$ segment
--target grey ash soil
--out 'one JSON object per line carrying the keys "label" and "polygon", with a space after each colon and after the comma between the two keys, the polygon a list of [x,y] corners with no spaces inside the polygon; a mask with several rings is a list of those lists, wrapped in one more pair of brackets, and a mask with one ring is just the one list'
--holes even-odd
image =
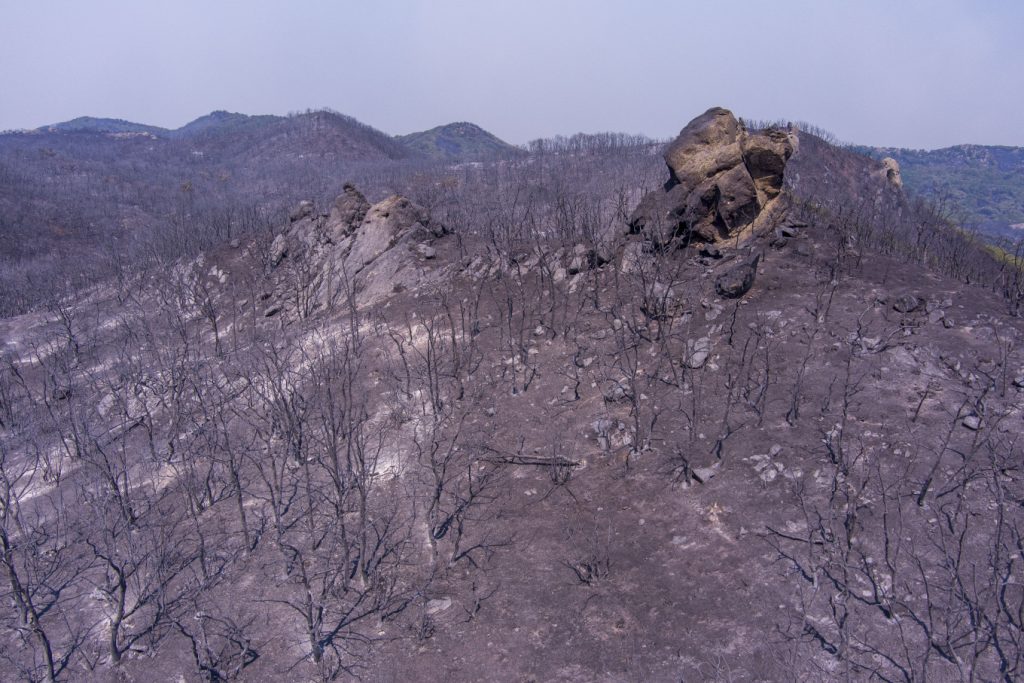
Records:
{"label": "grey ash soil", "polygon": [[[824,322],[815,322],[832,256],[831,236],[813,225],[778,251],[756,236],[747,246],[764,254],[754,289],[741,300],[719,300],[713,293],[714,274],[730,264],[700,260],[692,248],[667,256],[677,273],[675,321],[666,341],[650,342],[628,331],[645,318],[637,312],[638,284],[612,263],[557,283],[541,282],[537,254],[513,270],[459,255],[450,241],[442,241],[435,267],[461,271],[440,282],[394,295],[376,307],[376,314],[395,323],[439,311],[440,297],[468,299],[482,287],[481,378],[466,402],[466,443],[537,457],[557,455],[579,462],[566,483],[555,483],[547,466],[507,465],[498,495],[481,521],[495,541],[493,551],[459,563],[427,586],[422,601],[397,620],[371,627],[376,644],[359,652],[360,673],[366,680],[786,680],[793,645],[781,632],[801,614],[791,574],[763,538],[767,528],[796,529],[805,521],[794,494],[820,495],[828,463],[821,436],[837,421],[838,383],[852,354],[862,382],[848,426],[884,467],[924,467],[906,458],[913,445],[946,429],[977,365],[994,362],[997,343],[1020,339],[1020,321],[1003,316],[998,298],[890,258],[865,254],[859,266],[841,275]],[[260,600],[289,588],[268,543],[229,570],[231,580],[217,589],[218,599],[257,614],[254,640],[261,657],[243,673],[243,680],[305,680],[301,650],[288,612]],[[634,344],[640,363],[670,369],[658,356],[667,353],[678,369],[689,339],[711,336],[711,351],[704,367],[693,369],[681,391],[653,381],[641,403],[662,404],[650,449],[628,456],[629,445],[602,449],[593,425],[601,418],[630,425],[630,406],[605,399],[623,349]],[[514,394],[499,336],[502,287],[513,279],[537,317],[524,322],[535,377],[527,390]],[[772,374],[760,412],[737,400],[719,459],[713,455],[731,382],[738,383],[744,346],[753,364],[768,349]],[[98,680],[192,679],[187,651],[171,637],[153,658],[128,659],[117,672],[94,672]],[[41,316],[8,319],[1,323],[6,347],[26,349],[26,339],[39,334]],[[1006,412],[999,429],[1021,433],[1020,394],[1012,389],[989,404],[990,413]],[[794,381],[812,334],[814,351],[805,369],[800,419],[792,426],[785,420]],[[227,248],[207,261],[239,280],[247,261]],[[87,321],[113,320],[118,310],[112,301],[79,304]],[[717,466],[714,476],[702,484],[676,467],[673,451],[684,453],[693,468]],[[255,316],[256,325],[298,335],[308,323]],[[923,299],[921,310],[906,315],[893,311],[892,300],[909,292]],[[572,567],[594,561],[596,575],[587,586]],[[344,329],[345,316],[327,315],[314,323],[328,329]],[[566,374],[574,365],[579,372],[579,399],[575,401]],[[860,337],[880,340],[868,350],[849,340],[860,326]],[[927,384],[933,387],[915,422],[909,420]],[[976,434],[958,428],[954,439],[968,443]],[[755,466],[775,447],[768,470]],[[945,313],[930,323],[925,306]],[[385,349],[385,338],[370,339],[371,348]],[[111,358],[96,348],[98,365]],[[659,325],[647,320],[649,338]],[[800,657],[824,656],[804,649]]]}
{"label": "grey ash soil", "polygon": [[[66,423],[45,414],[95,410],[95,420],[118,421],[109,404],[148,363],[174,358],[209,381],[200,394],[253,381],[228,402],[229,434],[247,443],[243,503],[263,529],[247,553],[230,494],[198,515],[222,574],[203,594],[167,608],[187,626],[197,613],[224,614],[244,625],[256,658],[238,673],[241,681],[319,680],[299,614],[281,601],[301,599],[300,575],[277,543],[268,499],[256,471],[281,448],[279,415],[259,412],[263,381],[285,376],[310,395],[337,382],[311,371],[323,351],[346,352],[356,326],[362,339],[357,397],[381,443],[370,517],[397,520],[400,559],[383,574],[405,597],[345,628],[341,676],[373,681],[769,681],[870,680],[877,650],[893,642],[900,617],[920,609],[916,588],[889,591],[871,568],[884,596],[866,594],[857,571],[881,564],[894,543],[938,586],[946,559],[928,542],[946,540],[939,517],[960,525],[957,509],[971,511],[963,554],[984,566],[995,508],[1020,529],[1022,401],[1021,319],[1008,316],[1000,296],[854,244],[843,230],[812,215],[784,241],[770,228],[721,245],[722,259],[700,255],[699,244],[652,254],[631,234],[602,259],[581,244],[523,249],[499,259],[485,241],[424,228],[421,215],[374,244],[381,252],[355,273],[346,268],[363,225],[340,228],[326,216],[302,215],[271,239],[218,249],[171,272],[153,272],[126,298],[103,286],[65,304],[81,348],[67,370],[71,392],[54,392],[70,350],[58,317],[46,312],[0,321],[4,351],[35,393],[16,410],[32,419],[34,442],[54,449]],[[87,635],[66,679],[107,681],[201,680],[184,637],[164,622],[116,665],[106,660],[104,603],[84,596],[68,610]],[[147,443],[147,430],[177,439],[171,414],[147,394],[164,374],[156,370],[124,403],[130,413],[152,399],[150,421],[101,435],[124,458],[140,492],[163,500],[154,511],[180,522],[182,548],[192,542],[182,504],[188,477],[146,452],[148,448],[175,465],[175,456]],[[435,571],[425,530],[430,483],[422,448],[431,423],[458,430],[459,472],[489,476],[486,494],[465,514],[464,554],[443,534]],[[814,590],[793,564],[825,553],[820,576],[841,565],[853,574],[843,591],[854,656],[837,658],[828,615],[835,586]],[[737,300],[715,296],[719,274],[760,253],[754,287]],[[953,680],[943,660],[918,657],[939,648],[910,634],[905,642],[914,670],[934,680]],[[100,499],[67,498],[83,538],[98,533]],[[304,276],[313,271],[352,279],[351,297],[333,297]],[[61,487],[91,493],[90,473],[69,457]],[[429,325],[438,325],[441,375],[425,371]],[[106,584],[95,562],[84,562],[78,596]],[[217,352],[210,323],[190,298],[214,303],[222,349]],[[976,673],[986,680],[1001,677],[991,649],[983,649]],[[266,429],[265,447],[244,439],[248,425]],[[11,636],[4,655],[19,661],[28,651]],[[23,503],[45,513],[46,489]],[[285,477],[301,475],[302,459],[284,462]],[[452,319],[460,320],[458,342],[446,347]],[[1021,568],[1011,563],[1006,585],[1021,583]],[[919,305],[896,311],[909,294]],[[290,248],[270,259],[274,243]],[[814,535],[825,518],[830,535]]]}
{"label": "grey ash soil", "polygon": [[[474,597],[451,589],[452,607],[438,615],[438,634],[416,649],[416,660],[403,664],[408,645],[396,646],[390,675],[397,681],[430,673],[451,680],[787,680],[786,646],[779,627],[799,617],[799,604],[784,580],[785,568],[761,537],[768,525],[781,529],[804,522],[793,496],[796,487],[816,488],[815,476],[828,465],[820,434],[832,425],[819,413],[832,381],[845,362],[848,334],[861,324],[867,337],[893,335],[892,346],[865,361],[870,370],[854,412],[854,426],[881,460],[905,461],[909,445],[946,427],[952,398],[962,387],[939,357],[959,360],[966,368],[992,356],[993,332],[1019,340],[1020,323],[1003,317],[1000,300],[891,259],[871,256],[861,271],[838,287],[817,357],[806,373],[805,417],[795,428],[787,424],[785,387],[773,390],[763,425],[742,429],[727,440],[718,474],[705,485],[674,481],[664,451],[679,443],[698,466],[713,464],[711,449],[719,424],[706,424],[694,440],[683,425],[665,426],[661,444],[636,458],[627,474],[622,455],[603,453],[593,437],[592,421],[610,412],[598,388],[585,386],[580,402],[565,404],[557,369],[572,358],[558,339],[538,344],[543,369],[535,387],[521,396],[498,398],[495,418],[477,418],[472,428],[502,444],[525,440],[526,449],[548,450],[553,441],[584,464],[564,487],[530,467],[516,471],[509,483],[509,506],[501,525],[517,539],[513,547],[497,555],[482,584],[499,589],[470,620]],[[820,285],[814,273],[825,261],[811,231],[805,240],[814,247],[814,256],[768,252],[752,294],[737,305],[737,329],[763,323],[775,328],[779,377],[791,377],[800,359],[804,332],[815,324],[810,309]],[[952,327],[905,320],[885,302],[906,291],[930,301],[954,300],[946,315],[961,322]],[[565,564],[585,557],[595,547],[608,558],[608,576],[586,587]],[[770,482],[763,481],[749,456],[768,453],[773,444],[782,449],[771,461],[784,469]],[[907,430],[908,421],[928,381],[942,382],[950,397],[927,401],[917,422]],[[712,415],[725,406],[715,378],[702,399]],[[1004,404],[1013,416],[1005,428],[1020,433],[1021,414],[1013,392]],[[729,351],[718,341],[711,362],[720,361]],[[592,315],[590,335],[605,327]],[[596,342],[591,351],[599,355],[606,344]],[[973,434],[963,429],[958,438],[967,441]],[[899,327],[910,322],[906,337]]]}

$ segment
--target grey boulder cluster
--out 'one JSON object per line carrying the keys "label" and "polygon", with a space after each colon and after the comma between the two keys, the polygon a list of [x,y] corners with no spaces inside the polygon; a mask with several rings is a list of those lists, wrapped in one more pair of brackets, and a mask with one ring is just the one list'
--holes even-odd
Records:
{"label": "grey boulder cluster", "polygon": [[421,285],[438,269],[429,264],[437,258],[436,242],[447,234],[445,227],[432,219],[428,211],[405,197],[394,195],[372,205],[355,187],[346,184],[327,214],[318,214],[312,202],[301,201],[290,214],[288,227],[274,238],[267,253],[267,261],[277,298],[299,309],[300,316],[322,306],[332,306],[351,294],[360,305],[380,300],[395,292]]}
{"label": "grey boulder cluster", "polygon": [[789,129],[768,129],[749,133],[730,111],[722,108],[712,108],[689,123],[666,149],[664,156],[670,175],[663,188],[645,195],[630,219],[630,229],[657,245],[665,245],[676,239],[685,245],[695,240],[708,243],[730,238],[751,227],[774,218],[781,208],[776,206],[782,191],[786,164],[799,146],[796,131]]}

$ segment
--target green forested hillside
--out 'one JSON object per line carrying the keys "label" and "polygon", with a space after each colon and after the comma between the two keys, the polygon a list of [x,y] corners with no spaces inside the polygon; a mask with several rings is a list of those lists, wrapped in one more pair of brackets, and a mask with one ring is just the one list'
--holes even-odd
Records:
{"label": "green forested hillside", "polygon": [[967,222],[986,232],[1010,238],[1024,237],[1024,229],[1011,227],[1024,222],[1024,148],[1001,146],[960,145],[953,147],[930,151],[893,148],[857,147],[856,150],[877,158],[892,157],[899,162],[905,186],[913,193],[938,201],[946,201],[963,213]]}

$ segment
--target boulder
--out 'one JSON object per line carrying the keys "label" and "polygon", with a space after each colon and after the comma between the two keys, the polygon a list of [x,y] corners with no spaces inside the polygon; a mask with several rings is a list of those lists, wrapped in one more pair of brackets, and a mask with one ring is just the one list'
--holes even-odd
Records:
{"label": "boulder", "polygon": [[720,467],[720,463],[716,463],[708,467],[699,467],[691,469],[691,475],[698,483],[705,484],[718,473]]}
{"label": "boulder", "polygon": [[361,224],[370,208],[370,204],[366,199],[354,186],[346,183],[343,187],[343,192],[336,198],[331,210],[327,224],[328,233],[334,238],[343,238],[357,229]]}
{"label": "boulder", "polygon": [[711,342],[710,338],[705,336],[687,342],[687,355],[684,361],[686,366],[692,369],[699,369],[703,367],[709,358],[711,350]]}
{"label": "boulder", "polygon": [[915,311],[922,305],[922,301],[917,297],[911,294],[904,294],[896,299],[892,306],[892,308],[898,312],[905,313],[909,313]]}
{"label": "boulder", "polygon": [[789,225],[785,225],[780,227],[777,232],[779,236],[787,238],[792,238],[799,237],[801,233],[799,228]]}
{"label": "boulder", "polygon": [[676,236],[685,225],[683,218],[687,211],[686,203],[690,193],[683,185],[676,185],[668,190],[651,192],[644,196],[629,220],[630,232],[643,235],[656,245],[665,245]]}
{"label": "boulder", "polygon": [[402,237],[408,233],[414,233],[416,237],[429,237],[432,233],[425,225],[431,223],[427,211],[407,198],[395,195],[375,204],[368,210],[362,223],[358,229],[347,261],[350,272],[356,272],[371,262],[396,243]]}
{"label": "boulder", "polygon": [[[441,224],[433,220],[427,210],[404,197],[393,196],[371,206],[364,196],[352,185],[345,185],[326,216],[310,212],[312,204],[292,214],[298,218],[273,240],[268,251],[268,264],[273,267],[292,260],[301,267],[307,286],[304,291],[311,301],[308,311],[318,307],[328,309],[338,304],[346,293],[352,293],[358,306],[363,306],[384,300],[403,291],[413,290],[437,282],[450,271],[444,266],[427,268],[424,262],[438,259],[440,250],[436,245],[447,232]],[[279,313],[280,309],[267,300],[265,313],[269,318]],[[284,275],[279,272],[270,276],[279,282]]]}
{"label": "boulder", "polygon": [[627,397],[627,393],[625,388],[619,384],[616,384],[605,393],[604,398],[606,402],[612,403],[624,401]]}
{"label": "boulder", "polygon": [[631,241],[626,244],[622,251],[620,266],[620,271],[625,274],[641,273],[645,262],[645,255],[648,249],[645,243],[640,241]]}
{"label": "boulder", "polygon": [[728,298],[739,298],[749,291],[754,282],[760,258],[758,254],[752,261],[735,266],[718,276],[715,281],[715,291],[721,296]]}
{"label": "boulder", "polygon": [[436,614],[444,611],[450,608],[452,604],[452,599],[448,597],[428,600],[425,607],[426,613],[430,615]]}
{"label": "boulder", "polygon": [[743,161],[740,143],[741,125],[729,110],[715,107],[694,119],[682,129],[679,135],[666,149],[664,159],[670,171],[670,184],[681,184],[690,189],[720,172],[734,167]]}
{"label": "boulder", "polygon": [[719,234],[728,234],[721,223],[717,207],[721,193],[718,184],[718,177],[706,180],[689,193],[681,207],[674,210],[677,217],[674,234],[696,236],[706,242],[714,242]]}
{"label": "boulder", "polygon": [[313,212],[314,207],[313,202],[307,200],[303,200],[292,210],[289,216],[290,222],[296,222],[306,217],[310,216]]}
{"label": "boulder", "polygon": [[576,244],[572,251],[572,255],[567,266],[567,274],[574,275],[581,272],[592,269],[600,265],[605,261],[597,251],[583,244]]}
{"label": "boulder", "polygon": [[[438,259],[438,251],[434,244],[447,233],[441,224],[433,220],[425,208],[402,196],[392,196],[369,207],[357,229],[331,248],[324,266],[334,272],[329,281],[340,283],[351,277],[359,305],[381,301],[400,292],[418,289],[429,282],[436,282],[445,272],[444,268],[423,268],[423,260]],[[353,218],[361,211],[360,197],[354,190],[340,203],[353,209]],[[343,218],[340,208],[336,218]]]}
{"label": "boulder", "polygon": [[276,267],[288,253],[288,244],[287,239],[284,234],[280,234],[275,237],[270,246],[269,257],[269,262],[272,267]]}
{"label": "boulder", "polygon": [[609,450],[611,445],[611,437],[612,433],[615,428],[615,424],[611,419],[601,417],[592,422],[591,426],[593,430],[597,441],[603,451]]}
{"label": "boulder", "polygon": [[690,122],[667,148],[664,157],[670,176],[662,189],[647,194],[638,205],[629,221],[630,232],[641,234],[657,246],[663,246],[677,238],[683,246],[693,239],[709,243],[731,237],[746,229],[771,228],[782,216],[776,201],[782,190],[785,165],[797,148],[797,136],[790,130],[773,129],[748,134],[728,109],[713,108]]}
{"label": "boulder", "polygon": [[753,179],[745,166],[740,164],[723,173],[718,177],[716,185],[718,190],[717,205],[718,217],[729,232],[740,229],[753,221],[760,211],[757,190]]}

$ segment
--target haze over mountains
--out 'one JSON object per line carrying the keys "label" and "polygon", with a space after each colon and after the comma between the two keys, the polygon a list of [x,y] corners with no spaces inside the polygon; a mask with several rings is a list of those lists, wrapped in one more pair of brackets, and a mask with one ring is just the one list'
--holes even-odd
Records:
{"label": "haze over mountains", "polygon": [[[0,261],[7,264],[0,276],[0,298],[19,310],[29,305],[28,293],[39,293],[67,278],[91,280],[100,260],[167,252],[166,242],[187,240],[197,249],[278,219],[286,207],[305,197],[327,202],[336,194],[339,178],[356,182],[378,200],[394,190],[415,194],[418,174],[439,165],[508,160],[545,151],[583,153],[620,147],[655,149],[645,137],[616,134],[582,135],[532,143],[526,149],[510,145],[472,123],[455,123],[395,137],[337,112],[322,110],[284,116],[242,114],[216,110],[174,130],[116,119],[82,117],[32,130],[0,133],[0,226],[9,237],[0,249]],[[949,198],[948,207],[964,211],[969,226],[977,226],[996,238],[1013,239],[1021,233],[1010,226],[1024,221],[1024,176],[1019,148],[962,147],[930,152],[867,148],[854,148],[873,157],[890,156],[902,162],[908,190],[930,199]],[[61,265],[68,257],[90,255],[73,274]],[[40,281],[28,289],[15,284],[27,272]]]}
{"label": "haze over mountains", "polygon": [[515,148],[474,124],[466,122],[459,122],[433,128],[429,130],[400,136],[397,139],[410,148],[429,157],[450,160],[460,160],[486,158],[511,155],[522,151]]}

